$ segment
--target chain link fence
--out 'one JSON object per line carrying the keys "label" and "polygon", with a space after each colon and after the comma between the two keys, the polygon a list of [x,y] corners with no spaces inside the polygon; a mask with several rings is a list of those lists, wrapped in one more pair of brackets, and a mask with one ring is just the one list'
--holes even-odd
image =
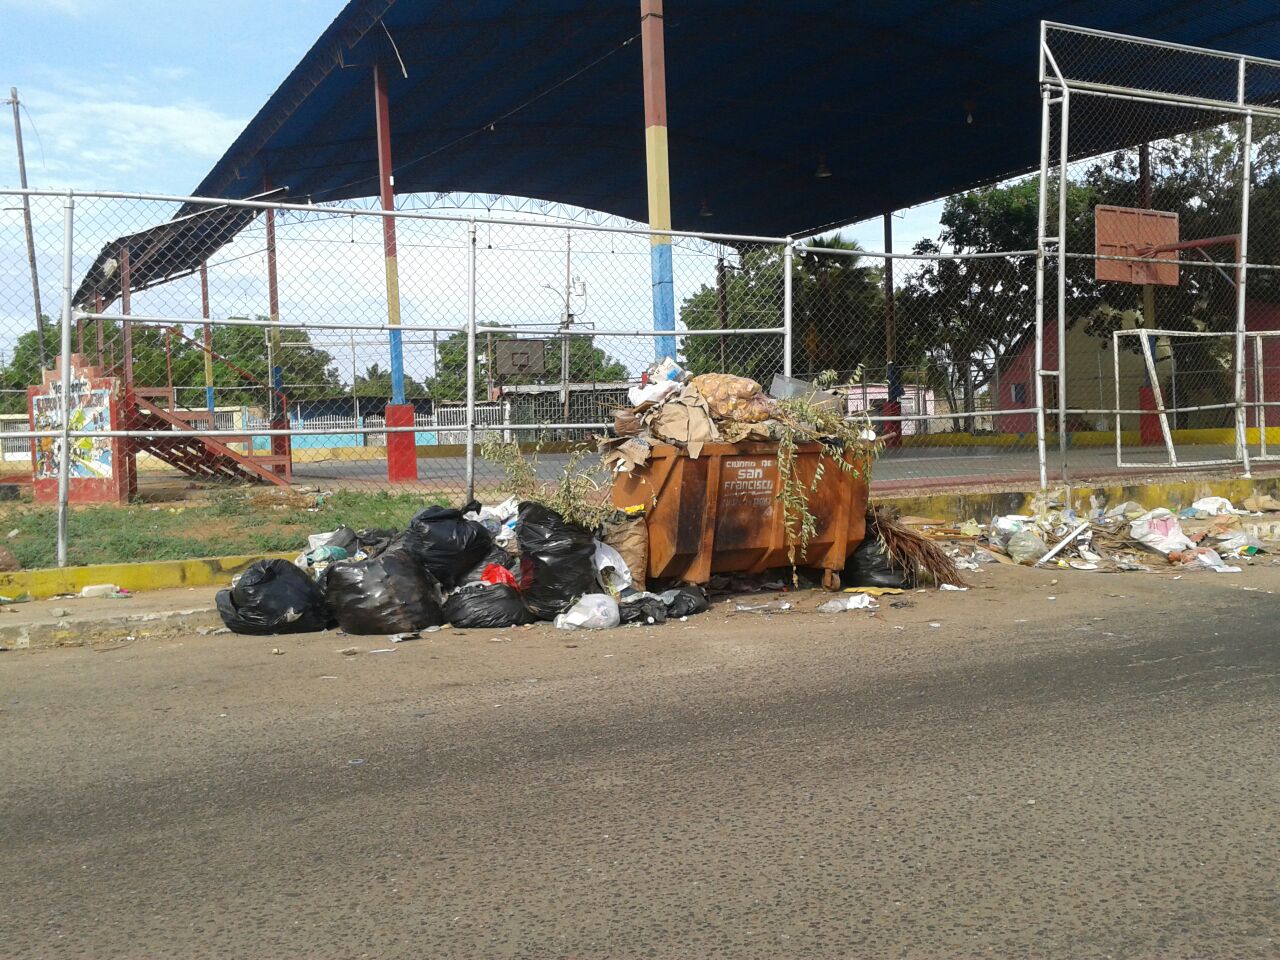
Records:
{"label": "chain link fence", "polygon": [[[957,485],[1081,481],[1135,469],[1249,466],[1280,457],[1280,435],[1267,438],[1267,408],[1279,404],[1280,330],[1280,65],[1048,24],[1041,33],[1043,139],[1041,173],[947,198],[937,236],[906,250],[865,251],[835,235],[804,239],[649,233],[644,227],[544,221],[513,212],[471,217],[409,207],[388,215],[369,207],[126,195],[5,191],[0,236],[0,474],[40,486],[91,480],[126,495],[181,484],[258,484],[407,491],[452,499],[491,495],[500,476],[476,451],[487,434],[540,447],[539,467],[549,479],[576,462],[668,343],[687,370],[748,375],[769,389],[777,376],[823,381],[843,395],[847,413],[868,412],[887,443],[873,481],[881,493]],[[653,330],[651,247],[672,244],[676,330]],[[65,382],[54,364],[64,346],[78,358]]]}
{"label": "chain link fence", "polygon": [[[1046,304],[1043,311],[1046,395],[1057,386],[1057,403],[1045,402],[1061,429],[1047,475],[1086,481],[1109,471],[1166,467],[1235,467],[1248,476],[1252,461],[1263,455],[1267,367],[1276,365],[1269,333],[1280,321],[1277,279],[1280,137],[1280,66],[1270,61],[1046,23],[1042,32],[1044,219],[1038,240],[1045,252]],[[1061,358],[1048,356],[1060,336],[1067,344]]]}

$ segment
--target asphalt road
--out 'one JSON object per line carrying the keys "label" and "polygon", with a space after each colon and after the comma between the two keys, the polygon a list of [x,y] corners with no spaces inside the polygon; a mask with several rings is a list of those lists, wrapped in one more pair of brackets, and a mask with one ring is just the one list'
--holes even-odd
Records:
{"label": "asphalt road", "polygon": [[1280,949],[1280,646],[1276,638],[1278,568],[1264,565],[1236,575],[1061,574],[1006,568],[983,572],[970,592],[913,594],[911,608],[823,616],[809,612],[821,598],[799,597],[801,610],[768,618],[723,607],[686,623],[589,635],[546,630],[436,633],[377,655],[382,637],[196,638],[94,650],[4,654],[0,662],[0,954],[9,957],[947,957],[1274,957]]}

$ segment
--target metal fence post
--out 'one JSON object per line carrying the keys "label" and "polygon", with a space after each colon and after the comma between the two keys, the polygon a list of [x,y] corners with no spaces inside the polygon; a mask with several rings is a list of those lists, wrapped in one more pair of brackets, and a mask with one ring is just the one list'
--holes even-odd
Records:
{"label": "metal fence post", "polygon": [[[1251,184],[1252,110],[1245,113],[1242,164],[1242,201],[1238,250],[1239,264],[1236,291],[1235,379],[1234,388],[1236,408],[1236,448],[1242,465],[1242,476],[1249,479],[1251,472],[1247,435],[1246,397],[1244,368],[1245,362],[1245,338],[1247,319],[1247,286],[1249,223]],[[1246,61],[1239,60],[1237,100],[1243,105],[1244,100],[1246,73]]]}
{"label": "metal fence post", "polygon": [[1067,209],[1069,189],[1068,167],[1069,159],[1069,138],[1070,92],[1064,81],[1061,93],[1061,110],[1059,130],[1059,149],[1058,245],[1057,308],[1057,372],[1055,380],[1057,388],[1057,421],[1059,450],[1061,461],[1061,483],[1069,489],[1068,439],[1066,418],[1067,402],[1067,299],[1066,295],[1067,249]]}
{"label": "metal fence post", "polygon": [[794,241],[788,236],[783,253],[784,268],[783,281],[783,375],[790,377],[792,373],[792,363],[793,325],[792,321],[793,307],[793,285]]}
{"label": "metal fence post", "polygon": [[477,238],[475,221],[473,217],[468,223],[467,242],[467,345],[466,402],[467,443],[466,454],[466,499],[469,503],[475,496],[475,461],[476,415],[475,396],[477,353],[476,318],[477,283],[477,251],[476,242]]}
{"label": "metal fence post", "polygon": [[1041,156],[1038,193],[1038,229],[1036,259],[1035,342],[1034,355],[1034,390],[1036,410],[1036,437],[1040,490],[1047,490],[1047,462],[1044,384],[1044,325],[1046,254],[1046,241],[1048,160],[1051,118],[1049,89],[1041,86]]}
{"label": "metal fence post", "polygon": [[62,309],[60,332],[61,340],[59,359],[61,366],[61,444],[59,460],[57,528],[57,562],[59,567],[67,566],[70,453],[71,375],[71,344],[73,279],[74,201],[72,192],[68,190],[64,204],[64,233]]}

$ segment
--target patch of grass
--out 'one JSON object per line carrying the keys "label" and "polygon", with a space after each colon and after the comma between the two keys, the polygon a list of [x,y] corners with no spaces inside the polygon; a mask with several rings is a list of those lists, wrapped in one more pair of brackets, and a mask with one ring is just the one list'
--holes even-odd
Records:
{"label": "patch of grass", "polygon": [[415,514],[432,505],[448,505],[448,500],[440,496],[426,497],[410,494],[393,494],[385,491],[369,494],[352,491],[338,491],[324,500],[318,515],[328,519],[321,529],[332,529],[339,525],[346,525],[353,529],[372,528],[388,528],[403,529]]}
{"label": "patch of grass", "polygon": [[[340,492],[321,498],[281,491],[217,491],[208,502],[163,505],[97,506],[72,509],[68,519],[68,563],[75,565],[146,561],[306,550],[306,535],[346,525],[354,529],[373,527],[403,529],[415,514],[430,505],[448,503],[443,497],[408,494]],[[56,509],[43,505],[21,505],[0,512],[0,542],[12,549],[25,570],[56,566]],[[12,539],[3,538],[12,528],[19,531]]]}

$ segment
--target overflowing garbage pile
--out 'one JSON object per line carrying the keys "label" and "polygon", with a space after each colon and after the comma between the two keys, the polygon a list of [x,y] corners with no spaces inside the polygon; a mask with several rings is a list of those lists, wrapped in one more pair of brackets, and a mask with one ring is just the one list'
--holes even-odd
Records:
{"label": "overflowing garbage pile", "polygon": [[1034,515],[1001,515],[984,525],[971,521],[953,530],[934,528],[931,535],[960,544],[950,551],[961,569],[974,570],[981,562],[1011,562],[1025,565],[1101,572],[1158,571],[1170,568],[1235,573],[1261,554],[1280,553],[1280,501],[1266,495],[1247,498],[1240,509],[1223,497],[1205,497],[1176,512],[1165,508],[1148,509],[1131,500],[1111,507],[1096,503],[1085,517],[1068,507],[1041,510]]}
{"label": "overflowing garbage pile", "polygon": [[[869,446],[877,441],[868,424],[847,424],[843,417],[843,397],[809,382],[776,375],[768,395],[756,380],[724,373],[694,375],[667,358],[646,370],[639,385],[629,389],[630,407],[613,411],[613,436],[602,440],[600,447],[604,463],[617,473],[630,472],[648,462],[654,442],[669,443],[682,447],[690,458],[697,459],[707,443],[780,440],[787,432],[808,440],[822,437]],[[778,401],[797,399],[804,401],[801,422],[797,418],[797,408]]]}
{"label": "overflowing garbage pile", "polygon": [[564,629],[605,629],[627,624],[656,624],[705,611],[709,605],[707,593],[697,586],[650,587],[645,581],[647,534],[643,514],[619,511],[593,532],[540,503],[513,499],[485,508],[474,502],[461,509],[432,506],[418,513],[403,531],[338,529],[309,537],[308,548],[294,563],[278,559],[255,562],[216,598],[224,624],[236,633],[265,634],[317,631],[335,626],[349,634],[405,635],[451,623],[453,627],[497,629],[549,621]]}

